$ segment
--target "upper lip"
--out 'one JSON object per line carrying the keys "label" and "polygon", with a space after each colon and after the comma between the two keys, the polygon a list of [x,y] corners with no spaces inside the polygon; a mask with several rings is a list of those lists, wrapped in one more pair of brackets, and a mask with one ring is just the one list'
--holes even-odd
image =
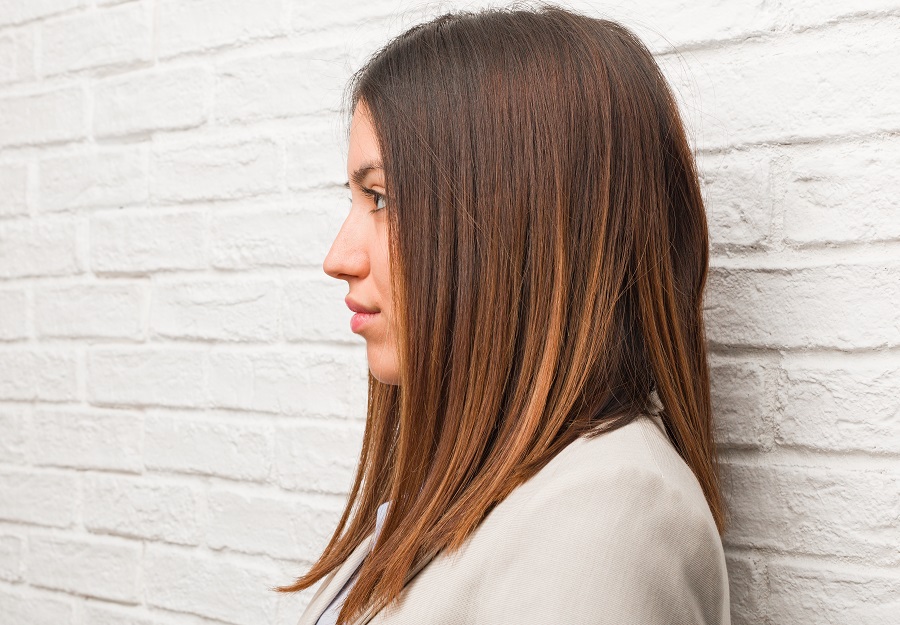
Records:
{"label": "upper lip", "polygon": [[350,310],[356,313],[375,313],[379,312],[378,310],[366,307],[358,303],[352,299],[348,296],[345,298],[345,302]]}

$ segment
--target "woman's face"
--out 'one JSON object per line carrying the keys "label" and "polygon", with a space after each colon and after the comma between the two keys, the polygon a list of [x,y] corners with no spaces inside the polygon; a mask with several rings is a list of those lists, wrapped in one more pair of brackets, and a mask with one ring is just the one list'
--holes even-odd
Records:
{"label": "woman's face", "polygon": [[385,384],[399,384],[399,369],[391,309],[391,295],[387,230],[388,219],[384,195],[386,191],[380,153],[373,127],[364,104],[359,102],[351,119],[347,165],[351,207],[323,263],[323,269],[329,276],[348,281],[349,292],[345,301],[351,310],[358,311],[351,320],[351,330],[366,339],[368,365],[373,376]]}

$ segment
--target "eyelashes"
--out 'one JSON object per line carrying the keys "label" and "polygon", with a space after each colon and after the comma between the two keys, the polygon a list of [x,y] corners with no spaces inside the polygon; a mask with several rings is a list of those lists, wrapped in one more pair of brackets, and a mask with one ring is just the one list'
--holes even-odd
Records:
{"label": "eyelashes", "polygon": [[[359,187],[360,191],[369,198],[371,198],[376,207],[376,208],[370,211],[370,213],[377,212],[386,208],[387,196],[365,187]],[[352,204],[353,199],[351,194],[347,199]]]}
{"label": "eyelashes", "polygon": [[378,193],[371,189],[365,188],[361,188],[362,192],[368,197],[372,198],[377,208],[369,212],[377,212],[387,207],[384,205],[379,206],[379,201],[386,201],[386,197],[382,194]]}

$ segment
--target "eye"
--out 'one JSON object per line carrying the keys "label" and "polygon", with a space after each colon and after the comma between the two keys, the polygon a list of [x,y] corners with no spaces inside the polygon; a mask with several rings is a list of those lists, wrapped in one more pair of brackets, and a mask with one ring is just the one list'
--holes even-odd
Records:
{"label": "eye", "polygon": [[372,198],[375,204],[376,208],[372,212],[376,212],[385,208],[386,208],[386,200],[385,196],[370,189],[364,188],[363,190],[364,194]]}

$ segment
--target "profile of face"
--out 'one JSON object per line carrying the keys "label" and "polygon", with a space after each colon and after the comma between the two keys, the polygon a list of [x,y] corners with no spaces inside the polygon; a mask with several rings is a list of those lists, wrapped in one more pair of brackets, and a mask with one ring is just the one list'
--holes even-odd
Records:
{"label": "profile of face", "polygon": [[388,223],[385,181],[375,129],[364,103],[360,102],[355,108],[351,121],[347,162],[348,181],[345,185],[350,189],[350,209],[323,263],[323,270],[330,276],[347,282],[349,289],[345,302],[356,313],[351,320],[351,330],[366,339],[368,367],[375,379],[387,384],[399,384],[399,368],[392,314],[388,234],[387,229]]}

